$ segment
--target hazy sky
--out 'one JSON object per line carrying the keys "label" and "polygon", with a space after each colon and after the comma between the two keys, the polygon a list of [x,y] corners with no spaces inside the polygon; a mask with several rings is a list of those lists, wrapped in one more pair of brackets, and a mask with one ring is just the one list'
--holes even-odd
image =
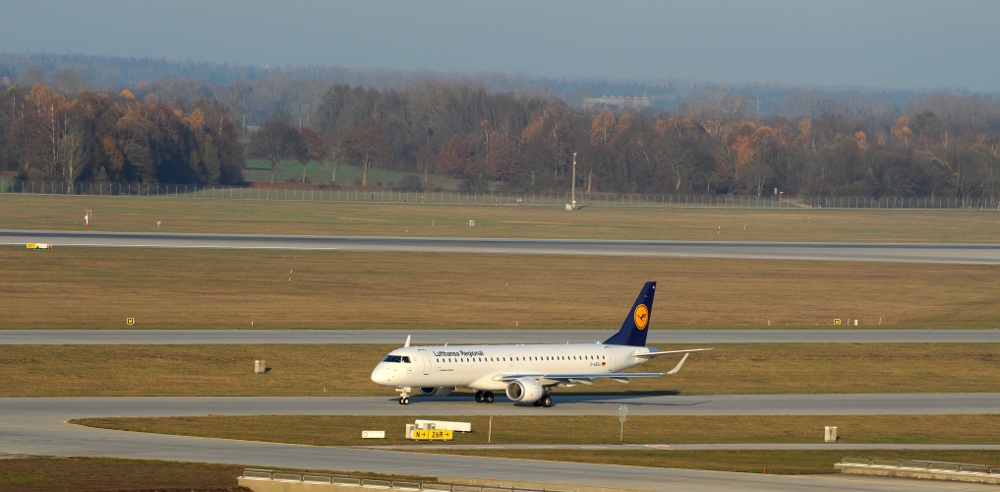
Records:
{"label": "hazy sky", "polygon": [[834,0],[566,1],[442,1],[172,0],[0,0],[0,51],[121,55],[262,65],[320,65],[461,71],[492,71],[548,76],[666,79],[899,88],[964,88],[976,91],[1000,91],[1000,0]]}

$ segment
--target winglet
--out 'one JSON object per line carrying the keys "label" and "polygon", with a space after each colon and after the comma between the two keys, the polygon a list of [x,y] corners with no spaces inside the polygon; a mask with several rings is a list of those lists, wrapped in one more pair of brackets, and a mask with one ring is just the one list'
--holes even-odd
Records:
{"label": "winglet", "polygon": [[404,347],[404,348],[410,346],[411,335],[408,335],[405,342]]}
{"label": "winglet", "polygon": [[679,371],[686,360],[689,357],[690,353],[685,353],[685,354],[676,366],[670,371],[664,374],[668,375],[672,375],[675,374]]}

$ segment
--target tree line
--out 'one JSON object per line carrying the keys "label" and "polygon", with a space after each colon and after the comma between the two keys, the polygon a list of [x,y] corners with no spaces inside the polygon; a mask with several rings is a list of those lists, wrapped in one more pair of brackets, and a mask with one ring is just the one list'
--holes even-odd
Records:
{"label": "tree line", "polygon": [[[575,155],[578,190],[583,192],[744,194],[758,196],[775,193],[839,196],[909,197],[914,196],[995,197],[1000,191],[1000,102],[985,97],[938,94],[912,101],[902,112],[879,105],[860,106],[843,103],[836,111],[815,107],[824,100],[805,98],[797,103],[803,116],[793,120],[781,115],[753,116],[750,98],[716,89],[696,94],[677,112],[604,108],[597,111],[574,110],[559,99],[498,94],[470,85],[426,81],[395,91],[337,85],[327,91],[308,124],[314,142],[326,144],[316,155],[333,166],[342,163],[420,173],[425,183],[430,172],[460,177],[464,191],[481,192],[493,186],[513,191],[569,190]],[[278,115],[270,123],[283,121]]]}
{"label": "tree line", "polygon": [[213,99],[200,99],[187,108],[177,104],[160,102],[154,94],[140,101],[128,89],[112,94],[83,91],[68,97],[40,84],[30,87],[15,85],[7,87],[0,99],[0,160],[8,172],[12,172],[22,179],[65,182],[69,191],[76,181],[146,183],[237,184],[242,182],[242,172],[245,167],[244,150],[231,111],[223,104]]}
{"label": "tree line", "polygon": [[695,93],[674,112],[617,108],[583,111],[551,96],[493,92],[477,84],[428,80],[409,84],[401,89],[378,89],[342,84],[312,89],[321,94],[305,113],[276,110],[260,125],[244,130],[239,115],[247,97],[266,97],[267,86],[235,84],[194,97],[170,99],[154,85],[144,87],[142,97],[124,89],[115,95],[82,91],[67,96],[42,85],[7,85],[0,103],[0,158],[8,171],[29,179],[214,184],[240,184],[246,155],[270,162],[273,177],[279,167],[296,162],[302,166],[304,182],[307,162],[327,164],[333,185],[340,164],[362,168],[361,186],[368,186],[367,171],[376,168],[414,173],[407,186],[428,188],[430,173],[459,177],[463,191],[480,192],[495,189],[532,192],[569,190],[575,157],[578,190],[584,193],[738,194],[759,196],[767,194],[896,197],[922,196],[995,197],[1000,191],[1000,103],[989,97],[939,94],[913,100],[901,111],[885,105],[863,105],[804,95],[792,101],[795,116],[755,114],[751,97],[714,88]]}

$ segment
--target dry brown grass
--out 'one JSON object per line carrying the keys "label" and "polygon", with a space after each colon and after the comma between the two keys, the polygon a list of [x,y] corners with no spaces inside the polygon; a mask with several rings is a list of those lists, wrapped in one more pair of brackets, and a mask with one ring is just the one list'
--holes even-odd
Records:
{"label": "dry brown grass", "polygon": [[[885,415],[881,416],[630,416],[625,428],[625,444],[740,443],[821,443],[824,425],[837,425],[841,443],[906,444],[998,444],[1000,435],[995,429],[1000,421],[999,415]],[[412,417],[358,416],[273,416],[227,417],[166,418],[86,419],[74,422],[96,427],[133,431],[322,446],[372,445],[373,441],[360,439],[361,430],[387,429],[387,440],[381,443],[415,444],[402,438],[404,424],[412,422]],[[493,457],[748,472],[787,474],[831,473],[844,451],[681,451],[668,448],[596,450],[504,449],[446,450],[425,442],[418,451]],[[497,416],[493,418],[492,443],[498,446],[506,444],[619,444],[619,424],[616,415],[604,416]],[[885,459],[900,458],[986,464],[1000,464],[1000,451],[905,451],[867,450],[850,452],[850,456]],[[455,433],[454,444],[487,445],[488,416],[421,416],[430,419],[457,420],[473,423],[473,433]]]}
{"label": "dry brown grass", "polygon": [[[673,468],[776,474],[785,475],[835,473],[834,464],[839,461],[843,452],[839,451],[721,451],[637,450],[561,450],[557,453],[547,450],[480,449],[476,450],[450,450],[446,453],[474,456],[501,457],[547,461],[560,461]],[[849,453],[852,457],[891,459],[908,459],[987,464],[1000,463],[1000,452],[992,451],[914,451],[872,450]]]}
{"label": "dry brown grass", "polygon": [[[0,346],[0,360],[5,384],[0,387],[1,397],[90,396],[386,396],[387,400],[395,392],[370,382],[370,372],[385,353],[398,346],[380,345],[266,345],[195,346]],[[738,344],[715,346],[715,351],[693,354],[679,374],[662,378],[638,379],[627,385],[609,382],[557,391],[555,396],[568,392],[633,393],[737,394],[996,392],[996,369],[1000,356],[997,344]],[[677,359],[661,358],[635,368],[642,371],[668,371]],[[252,373],[254,359],[264,359],[272,369],[266,376]],[[462,397],[472,405],[471,394]]]}
{"label": "dry brown grass", "polygon": [[[0,229],[82,229],[84,210],[94,210],[91,230],[281,234],[569,238],[710,240],[927,242],[996,242],[1000,234],[1000,218],[995,211],[759,209],[651,208],[610,208],[590,207],[570,214],[557,207],[437,205],[253,201],[163,198],[13,195],[0,195]],[[467,227],[469,219],[476,219],[476,228]]]}
{"label": "dry brown grass", "polygon": [[185,492],[234,492],[249,490],[238,487],[236,478],[243,473],[243,466],[171,462],[150,460],[129,460],[102,458],[28,458],[24,459],[0,459],[0,492],[54,492],[151,490]]}
{"label": "dry brown grass", "polygon": [[126,318],[136,318],[136,328],[219,329],[332,329],[427,328],[616,329],[644,280],[660,281],[653,329],[718,328],[794,328],[831,327],[833,318],[860,318],[861,327],[1000,329],[1000,266],[914,264],[506,255],[184,250],[97,248],[65,248],[42,252],[2,246],[0,264],[4,264],[0,312],[4,329],[124,329]]}
{"label": "dry brown grass", "polygon": [[[991,445],[1000,444],[1000,415],[759,416],[632,416],[625,422],[623,442],[629,444],[822,443],[824,426],[837,426],[841,444],[968,444]],[[72,422],[93,427],[131,431],[320,446],[353,446],[405,444],[421,444],[403,439],[405,424],[413,422],[413,416],[292,416],[268,415],[264,416],[234,416],[80,419]],[[492,422],[492,444],[544,444],[553,445],[618,444],[621,430],[617,414],[601,416],[494,416]],[[455,433],[453,444],[488,444],[489,416],[419,416],[423,419],[471,422],[472,433]],[[386,430],[387,439],[383,442],[360,438],[362,430]]]}

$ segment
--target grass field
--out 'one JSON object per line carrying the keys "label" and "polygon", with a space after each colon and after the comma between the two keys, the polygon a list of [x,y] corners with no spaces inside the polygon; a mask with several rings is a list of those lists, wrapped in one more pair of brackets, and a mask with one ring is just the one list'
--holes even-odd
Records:
{"label": "grass field", "polygon": [[[237,492],[236,479],[243,472],[243,466],[80,457],[76,458],[42,458],[4,459],[0,468],[0,492],[76,492],[81,490],[98,491],[221,492]],[[840,451],[696,451],[616,449],[612,451],[584,451],[562,450],[556,456],[550,450],[520,451],[490,449],[471,451],[450,451],[455,454],[531,459],[539,461],[554,460],[679,468],[779,474],[809,474],[834,473],[833,464],[840,460]],[[924,452],[879,450],[856,453],[856,457],[891,459],[934,459],[940,461],[991,464],[1000,463],[1000,453],[993,451],[944,451]],[[321,473],[350,473],[356,476],[422,481],[439,481],[432,477],[393,477],[345,471],[312,470]],[[436,452],[432,447],[422,452]]]}
{"label": "grass field", "polygon": [[126,329],[126,318],[135,318],[137,329],[378,329],[382,328],[441,329],[617,329],[644,280],[659,280],[659,293],[652,319],[655,330],[698,328],[833,328],[833,319],[859,319],[861,328],[1000,329],[1000,266],[919,264],[506,255],[138,249],[110,248],[60,248],[36,251],[0,246],[1,286],[0,326],[6,329]]}
{"label": "grass field", "polygon": [[[985,266],[532,256],[145,250],[58,248],[49,252],[1,247],[0,329],[126,328],[125,318],[136,318],[138,328],[214,329],[429,328],[616,329],[643,281],[660,280],[653,329],[828,328],[834,318],[859,318],[862,328],[1000,329],[1000,267]],[[700,240],[928,242],[998,243],[1000,218],[994,211],[883,211],[650,208],[634,209],[589,207],[571,214],[556,208],[206,200],[198,199],[0,195],[0,229],[82,229],[83,210],[94,210],[92,230],[105,231],[411,236]],[[213,346],[0,346],[0,363],[5,379],[0,396],[367,395],[393,395],[368,380],[370,369],[391,346]],[[695,354],[678,376],[623,385],[612,383],[586,388],[592,391],[681,392],[685,394],[994,392],[998,346],[953,344],[718,345],[713,352]],[[625,432],[629,439],[739,439],[787,443],[819,436],[823,425],[838,425],[845,442],[996,442],[996,415],[973,416],[867,417],[869,424],[841,417],[746,417],[646,422],[631,416]],[[560,451],[559,459],[604,463],[779,473],[829,473],[838,452],[617,451]],[[0,469],[0,490],[62,491],[55,480],[31,489],[47,475],[31,460],[9,460]],[[261,431],[287,430],[298,443],[334,443],[325,427],[338,422],[257,420]],[[914,453],[880,451],[872,456],[999,464],[1000,453],[979,451]],[[566,439],[571,432],[545,420],[501,429],[494,436],[509,439]],[[146,465],[129,461],[94,467],[91,460],[75,473],[108,479],[122,466],[140,470]],[[554,460],[553,452],[491,449],[461,453]],[[590,427],[600,442],[614,442],[618,419],[608,421],[567,422]],[[262,377],[251,372],[253,359],[266,359],[273,370]],[[668,370],[673,361],[661,360],[640,367],[649,371]],[[151,429],[174,419],[156,419]]]}
{"label": "grass field", "polygon": [[[109,231],[400,236],[563,238],[658,240],[755,241],[922,242],[996,243],[1000,237],[1000,215],[996,211],[846,210],[794,209],[621,208],[589,207],[571,214],[557,207],[446,205],[299,202],[132,197],[16,195],[0,195],[0,229],[58,229],[83,230],[84,210],[94,211],[90,230]],[[476,221],[475,229],[468,226],[470,218]]]}
{"label": "grass field", "polygon": [[[583,445],[589,444],[683,444],[759,443],[763,444],[822,443],[824,426],[838,426],[839,444],[1000,444],[1000,415],[764,416],[630,416],[624,426],[624,439],[620,441],[620,424],[617,413],[602,416],[493,416],[491,442],[496,445],[511,444]],[[413,422],[413,416],[269,416],[235,416],[80,419],[71,422],[93,427],[131,431],[320,446],[356,446],[406,444],[422,444],[432,449],[435,443],[416,443],[403,439],[405,424]],[[419,416],[431,420],[455,420],[472,423],[473,433],[456,433],[450,444],[489,444],[489,416]],[[386,430],[387,439],[383,442],[360,438],[362,430]]]}
{"label": "grass field", "polygon": [[[1000,434],[995,430],[1000,419],[999,415],[935,415],[913,416],[884,415],[878,416],[630,416],[624,431],[623,444],[741,443],[821,443],[824,425],[837,425],[841,443],[905,444],[995,444],[1000,442]],[[95,427],[133,431],[320,446],[370,446],[373,441],[360,439],[360,430],[387,429],[386,443],[415,444],[402,438],[404,424],[413,422],[411,417],[335,416],[274,416],[228,417],[213,416],[189,418],[84,419],[72,422]],[[789,474],[833,473],[843,451],[683,451],[666,448],[628,448],[608,450],[494,449],[458,450],[436,447],[437,443],[424,443],[418,451],[495,457],[747,472]],[[603,416],[560,416],[554,417],[494,416],[492,427],[492,443],[497,446],[508,444],[619,444],[619,430],[617,415]],[[869,450],[852,452],[853,457],[903,458],[986,464],[1000,463],[1000,451],[905,451]],[[474,444],[488,446],[488,417],[424,416],[428,419],[459,420],[472,423],[473,433],[455,433],[454,444]]]}
{"label": "grass field", "polygon": [[[245,467],[270,468],[268,464],[229,465],[149,460],[137,460],[91,457],[36,457],[18,458],[0,454],[0,492],[77,492],[82,491],[99,492],[250,492],[250,489],[238,486],[237,479],[243,472]],[[339,470],[322,470],[318,473],[349,474],[353,477],[417,481],[436,481],[433,477],[417,476],[395,476]]]}
{"label": "grass field", "polygon": [[[395,392],[370,382],[370,372],[385,353],[402,344],[396,345],[231,345],[222,350],[217,346],[0,346],[0,362],[4,375],[4,384],[0,386],[0,397],[112,396],[385,396],[387,406]],[[995,344],[738,344],[714,346],[714,351],[694,354],[676,376],[636,380],[627,385],[609,381],[554,392],[556,402],[561,394],[578,392],[656,394],[677,392],[684,394],[924,393],[997,392],[996,370],[1000,356],[1000,348]],[[660,358],[635,368],[640,371],[667,372],[676,362],[676,358]],[[271,369],[265,376],[253,373],[253,360],[265,359]],[[456,405],[474,405],[471,394],[456,395]],[[659,347],[672,349],[686,346]]]}
{"label": "grass field", "polygon": [[[528,459],[542,461],[563,461],[603,464],[725,471],[790,475],[835,473],[834,464],[839,461],[843,452],[835,451],[722,451],[634,450],[561,450],[557,453],[547,450],[478,449],[447,451],[448,454],[502,458]],[[911,459],[986,464],[1000,463],[1000,452],[992,451],[904,451],[874,450],[849,453],[851,457],[891,459]]]}
{"label": "grass field", "polygon": [[243,466],[188,463],[147,460],[129,460],[102,458],[44,458],[0,459],[0,492],[48,492],[111,491],[134,490],[138,491],[187,492],[233,492],[246,490],[238,487],[236,478],[243,473]]}

